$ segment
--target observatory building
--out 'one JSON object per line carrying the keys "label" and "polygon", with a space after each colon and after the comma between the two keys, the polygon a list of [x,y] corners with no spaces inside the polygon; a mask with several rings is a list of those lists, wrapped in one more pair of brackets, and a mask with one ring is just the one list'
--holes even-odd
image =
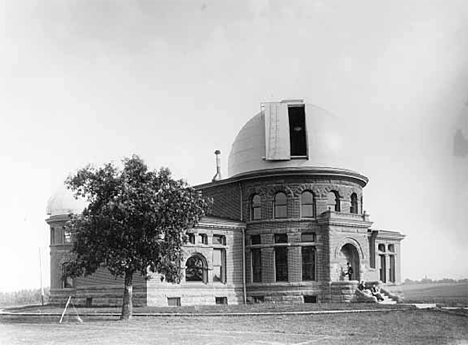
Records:
{"label": "observatory building", "polygon": [[[229,157],[227,178],[222,177],[217,150],[217,171],[211,182],[194,187],[214,201],[211,214],[203,219],[197,227],[188,230],[188,241],[184,248],[184,276],[179,284],[166,283],[156,278],[147,280],[143,277],[134,277],[134,305],[155,306],[201,305],[205,304],[349,302],[366,300],[356,288],[361,280],[380,285],[388,298],[399,299],[395,293],[401,280],[400,267],[400,245],[404,236],[398,232],[372,228],[372,223],[364,210],[363,191],[369,179],[354,170],[355,156],[348,150],[337,118],[323,109],[299,100],[287,101],[263,103],[260,112],[249,120],[239,132],[233,144]],[[113,278],[104,266],[91,276],[72,279],[62,276],[62,266],[67,260],[73,241],[64,228],[70,213],[81,212],[84,206],[72,197],[71,193],[63,191],[49,199],[47,222],[50,226],[51,270],[51,303],[60,303],[72,294],[79,305],[121,305],[123,278]]]}

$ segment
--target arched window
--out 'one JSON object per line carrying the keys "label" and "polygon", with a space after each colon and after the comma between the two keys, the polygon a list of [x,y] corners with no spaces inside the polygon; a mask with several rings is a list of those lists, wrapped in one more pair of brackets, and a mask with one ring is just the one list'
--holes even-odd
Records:
{"label": "arched window", "polygon": [[352,193],[351,196],[351,202],[350,213],[358,214],[358,200],[357,195],[356,193]]}
{"label": "arched window", "polygon": [[382,252],[385,252],[385,244],[379,244],[378,246],[378,250]]}
{"label": "arched window", "polygon": [[256,194],[251,198],[251,220],[260,220],[261,218],[261,199],[260,195]]}
{"label": "arched window", "polygon": [[334,191],[332,191],[328,193],[327,198],[327,204],[328,210],[334,211],[336,212],[340,212],[340,198],[338,192]]}
{"label": "arched window", "polygon": [[388,247],[388,251],[391,252],[395,252],[395,248],[394,244],[389,244]]}
{"label": "arched window", "polygon": [[301,195],[301,217],[304,218],[313,218],[316,216],[315,203],[315,196],[312,192],[308,191],[304,191]]}
{"label": "arched window", "polygon": [[280,192],[275,195],[274,204],[274,217],[275,219],[280,218],[287,218],[287,197],[285,193],[281,192]]}
{"label": "arched window", "polygon": [[186,271],[185,273],[186,281],[191,282],[198,282],[196,281],[207,283],[207,267],[206,260],[203,256],[199,254],[195,254],[188,259],[186,263]]}

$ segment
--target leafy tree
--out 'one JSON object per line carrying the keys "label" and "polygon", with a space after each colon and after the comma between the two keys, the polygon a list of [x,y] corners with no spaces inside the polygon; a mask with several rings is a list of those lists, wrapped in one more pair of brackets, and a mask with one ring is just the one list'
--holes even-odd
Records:
{"label": "leafy tree", "polygon": [[67,177],[66,184],[77,196],[85,198],[89,203],[80,216],[75,214],[67,224],[74,239],[72,258],[65,266],[65,275],[75,277],[92,274],[103,265],[116,277],[124,277],[124,290],[121,320],[126,320],[132,318],[132,282],[134,274],[140,274],[146,278],[150,272],[160,273],[169,282],[180,282],[180,264],[182,253],[182,247],[186,240],[185,230],[196,225],[206,213],[209,205],[199,192],[190,187],[183,180],[174,180],[166,167],[156,171],[150,171],[142,159],[135,155],[123,160],[123,170],[110,163],[98,169],[88,166],[80,170],[75,175]]}

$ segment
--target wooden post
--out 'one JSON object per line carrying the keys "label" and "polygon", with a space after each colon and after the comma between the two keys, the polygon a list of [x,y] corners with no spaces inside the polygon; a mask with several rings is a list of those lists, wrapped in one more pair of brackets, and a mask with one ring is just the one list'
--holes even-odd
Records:
{"label": "wooden post", "polygon": [[66,312],[66,310],[71,300],[72,296],[69,296],[68,300],[67,301],[66,305],[61,316],[59,323],[62,323],[63,318]]}

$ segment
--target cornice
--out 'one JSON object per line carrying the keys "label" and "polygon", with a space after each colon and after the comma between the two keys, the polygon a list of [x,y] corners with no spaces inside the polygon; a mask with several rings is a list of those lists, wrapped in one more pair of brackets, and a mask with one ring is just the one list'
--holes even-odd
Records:
{"label": "cornice", "polygon": [[272,177],[306,176],[309,177],[318,177],[321,179],[331,178],[336,179],[345,179],[350,180],[364,187],[368,182],[368,178],[365,176],[351,170],[327,167],[285,167],[287,168],[264,169],[238,174],[223,180],[211,182],[194,186],[195,189],[202,189],[216,186],[220,186],[253,179]]}
{"label": "cornice", "polygon": [[245,225],[224,225],[217,223],[203,223],[199,222],[195,228],[195,229],[200,228],[219,229],[225,229],[234,230],[245,229]]}

